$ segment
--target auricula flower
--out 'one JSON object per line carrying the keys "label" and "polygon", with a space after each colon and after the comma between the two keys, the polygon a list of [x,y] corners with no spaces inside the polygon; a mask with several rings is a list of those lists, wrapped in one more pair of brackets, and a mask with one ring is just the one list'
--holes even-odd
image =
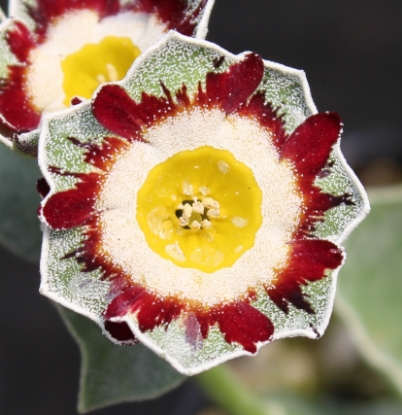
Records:
{"label": "auricula flower", "polygon": [[327,325],[332,306],[337,273],[345,258],[344,250],[339,244],[368,211],[366,195],[340,153],[339,142],[342,125],[337,113],[316,113],[303,72],[265,61],[256,53],[245,53],[235,56],[208,42],[194,40],[173,32],[138,58],[123,81],[101,86],[90,103],[83,103],[63,113],[46,117],[40,140],[39,161],[45,179],[39,186],[45,196],[39,211],[45,229],[41,266],[43,294],[97,322],[111,339],[120,344],[129,344],[139,340],[169,361],[178,370],[190,376],[236,356],[254,353],[267,342],[287,336],[319,337]]}
{"label": "auricula flower", "polygon": [[1,141],[10,147],[14,140],[24,152],[35,152],[29,146],[36,136],[42,115],[67,108],[71,102],[90,98],[98,86],[104,82],[121,80],[137,57],[172,29],[189,36],[204,37],[206,33],[206,26],[213,1],[202,0],[10,0],[10,17],[0,27],[0,111]]}

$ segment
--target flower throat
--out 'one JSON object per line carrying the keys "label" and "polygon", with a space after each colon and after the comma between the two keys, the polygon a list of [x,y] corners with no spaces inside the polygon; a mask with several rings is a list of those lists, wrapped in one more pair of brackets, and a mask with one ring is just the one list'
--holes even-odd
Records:
{"label": "flower throat", "polygon": [[63,88],[65,94],[64,105],[70,106],[71,99],[77,96],[87,99],[91,98],[95,90],[102,84],[106,82],[114,82],[123,79],[129,69],[134,61],[141,53],[138,47],[132,43],[131,39],[127,37],[106,36],[102,41],[96,44],[92,43],[87,44],[78,51],[69,55],[61,62],[62,70],[64,75]]}

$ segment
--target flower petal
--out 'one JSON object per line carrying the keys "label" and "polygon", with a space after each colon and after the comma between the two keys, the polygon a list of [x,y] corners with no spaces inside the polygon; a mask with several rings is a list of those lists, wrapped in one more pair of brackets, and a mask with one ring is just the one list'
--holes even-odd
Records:
{"label": "flower petal", "polygon": [[29,54],[31,50],[36,44],[34,36],[29,29],[23,22],[19,21],[15,21],[11,27],[6,33],[6,39],[9,45],[11,51],[17,58],[21,62],[26,63],[28,59]]}
{"label": "flower petal", "polygon": [[242,345],[245,350],[251,353],[256,353],[257,349],[257,344],[269,341],[273,338],[274,330],[274,326],[269,318],[245,301],[237,301],[217,308],[198,318],[204,338],[207,337],[209,327],[216,323],[218,324],[220,329],[228,343],[238,343]]}
{"label": "flower petal", "polygon": [[342,263],[344,258],[342,250],[331,242],[324,240],[307,240],[295,241],[290,242],[291,252],[288,265],[283,271],[279,273],[273,288],[267,290],[269,296],[281,310],[287,313],[289,309],[289,303],[300,309],[302,309],[311,314],[316,313],[311,305],[306,299],[301,289],[301,285],[306,285],[310,282],[317,281],[325,277],[325,271],[337,269]]}
{"label": "flower petal", "polygon": [[248,53],[244,59],[237,64],[232,66],[228,72],[220,73],[209,73],[206,79],[206,93],[208,98],[212,104],[217,104],[222,107],[227,114],[233,112],[247,100],[257,88],[261,82],[264,72],[264,65],[261,57],[254,53]]}
{"label": "flower petal", "polygon": [[132,100],[124,89],[118,85],[107,85],[99,91],[93,101],[92,108],[95,117],[104,127],[116,134],[130,140],[143,141],[139,135],[142,126],[147,125],[154,119],[155,114],[166,113],[168,108],[172,105],[171,100],[161,99],[143,93],[141,104],[137,104]]}
{"label": "flower petal", "polygon": [[282,148],[280,156],[282,160],[286,158],[294,163],[296,169],[299,173],[310,177],[315,176],[324,168],[328,161],[328,157],[334,145],[338,140],[340,136],[342,125],[339,115],[336,113],[320,113],[310,117],[296,129],[285,143]]}
{"label": "flower petal", "polygon": [[46,204],[42,207],[41,212],[42,217],[45,218],[47,225],[55,229],[69,229],[84,224],[94,215],[94,206],[97,195],[97,180],[99,176],[95,173],[91,173],[87,175],[77,175],[78,181],[74,189],[69,190],[51,195],[46,201]]}

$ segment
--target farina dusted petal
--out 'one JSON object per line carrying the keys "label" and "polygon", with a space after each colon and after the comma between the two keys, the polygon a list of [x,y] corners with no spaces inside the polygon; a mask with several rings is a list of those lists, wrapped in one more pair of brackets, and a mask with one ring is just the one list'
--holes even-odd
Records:
{"label": "farina dusted petal", "polygon": [[198,373],[233,357],[256,352],[260,346],[282,337],[299,335],[316,338],[324,332],[331,312],[337,273],[346,256],[340,243],[368,212],[367,197],[343,158],[338,147],[343,124],[336,113],[316,113],[303,72],[262,60],[255,52],[234,56],[210,43],[190,39],[176,33],[171,33],[150,50],[138,58],[123,81],[101,86],[90,104],[82,103],[62,115],[46,116],[40,141],[39,161],[50,191],[42,202],[39,213],[45,229],[41,268],[42,276],[41,293],[98,322],[108,337],[120,344],[131,344],[139,340],[165,358],[178,370],[187,375]]}
{"label": "farina dusted petal", "polygon": [[37,150],[37,137],[42,115],[65,109],[74,103],[90,98],[98,86],[104,82],[122,79],[135,59],[169,31],[173,29],[185,35],[202,38],[206,35],[208,19],[214,0],[82,0],[33,0],[10,0],[10,17],[0,27],[0,113],[1,141],[10,147],[15,143],[22,151],[35,155]]}

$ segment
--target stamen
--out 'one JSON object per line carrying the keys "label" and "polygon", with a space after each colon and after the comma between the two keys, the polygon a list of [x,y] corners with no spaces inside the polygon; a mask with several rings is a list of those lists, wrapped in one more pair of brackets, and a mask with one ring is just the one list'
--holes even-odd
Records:
{"label": "stamen", "polygon": [[[210,197],[205,198],[204,200],[200,200],[193,196],[193,200],[191,201],[186,200],[178,205],[178,210],[176,210],[176,215],[179,220],[180,227],[197,231],[201,229],[208,229],[212,227],[212,223],[208,218],[220,218],[220,203]],[[188,182],[186,186],[192,187]]]}
{"label": "stamen", "polygon": [[195,220],[191,223],[190,227],[191,229],[196,230],[200,230],[201,228],[201,223]]}
{"label": "stamen", "polygon": [[205,196],[209,193],[209,189],[205,186],[201,186],[199,189],[200,193],[204,196]]}
{"label": "stamen", "polygon": [[220,209],[220,205],[219,202],[216,201],[210,197],[207,197],[203,199],[202,204],[208,209],[213,209],[218,210]]}
{"label": "stamen", "polygon": [[217,209],[209,209],[207,212],[207,216],[210,218],[218,218],[220,215],[220,211]]}
{"label": "stamen", "polygon": [[120,78],[116,69],[115,66],[110,63],[106,63],[106,68],[108,75],[108,79],[110,82],[114,82],[119,80]]}
{"label": "stamen", "polygon": [[200,201],[196,200],[193,205],[192,207],[194,211],[202,215],[204,214],[204,206]]}
{"label": "stamen", "polygon": [[98,74],[96,78],[100,84],[102,84],[107,82],[106,77],[102,74]]}
{"label": "stamen", "polygon": [[208,229],[212,227],[212,226],[211,222],[207,219],[204,219],[201,223],[202,227],[206,229]]}

